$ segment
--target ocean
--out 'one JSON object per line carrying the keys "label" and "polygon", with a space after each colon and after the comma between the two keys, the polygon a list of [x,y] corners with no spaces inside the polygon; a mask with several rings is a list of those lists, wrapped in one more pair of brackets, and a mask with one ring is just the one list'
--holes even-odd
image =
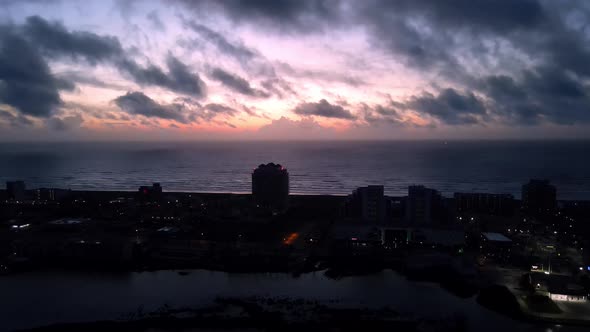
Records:
{"label": "ocean", "polygon": [[372,184],[383,184],[387,195],[406,195],[408,185],[419,184],[436,189],[449,197],[455,192],[509,193],[520,199],[521,185],[531,178],[548,179],[557,186],[558,198],[564,200],[590,199],[590,141],[401,141],[347,142],[343,141],[293,142],[247,142],[68,143],[0,143],[0,181],[24,180],[28,188],[47,187],[70,188],[76,190],[135,190],[141,185],[160,182],[166,191],[223,192],[251,192],[251,171],[260,164],[270,162],[280,163],[288,169],[290,176],[290,192],[296,194],[347,194],[357,187]]}

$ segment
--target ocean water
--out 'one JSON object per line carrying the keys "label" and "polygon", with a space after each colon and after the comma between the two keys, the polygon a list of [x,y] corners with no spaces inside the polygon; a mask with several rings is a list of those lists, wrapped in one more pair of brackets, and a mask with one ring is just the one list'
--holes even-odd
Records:
{"label": "ocean water", "polygon": [[469,192],[511,193],[520,198],[521,185],[531,178],[547,178],[557,186],[559,199],[590,199],[590,141],[470,141],[441,141],[325,142],[236,142],[78,143],[0,143],[0,181],[20,179],[26,181],[28,188],[51,187],[91,190],[136,190],[138,186],[160,181],[166,191],[235,192],[251,192],[251,171],[261,163],[273,162],[282,164],[289,170],[291,194],[348,194],[356,187],[371,184],[383,184],[388,195],[406,195],[408,185],[420,184],[440,190],[446,196],[458,191]]}

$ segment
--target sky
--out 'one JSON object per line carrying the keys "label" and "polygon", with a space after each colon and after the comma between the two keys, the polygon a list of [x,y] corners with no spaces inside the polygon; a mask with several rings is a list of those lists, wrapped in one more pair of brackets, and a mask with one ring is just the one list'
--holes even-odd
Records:
{"label": "sky", "polygon": [[0,0],[0,141],[161,140],[458,139],[590,139],[590,1],[550,0],[418,0],[311,1],[301,0],[128,0],[124,1]]}

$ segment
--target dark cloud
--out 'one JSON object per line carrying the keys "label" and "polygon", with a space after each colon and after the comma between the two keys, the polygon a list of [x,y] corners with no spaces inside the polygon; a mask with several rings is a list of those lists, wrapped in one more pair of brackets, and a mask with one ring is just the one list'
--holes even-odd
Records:
{"label": "dark cloud", "polygon": [[60,88],[70,90],[73,86],[69,82],[55,78],[52,74],[48,65],[35,47],[24,39],[12,33],[11,28],[3,27],[0,32],[0,103],[11,105],[24,114],[40,117],[49,117],[62,103],[59,93]]}
{"label": "dark cloud", "polygon": [[[535,45],[527,45],[532,52],[536,51],[538,56],[545,56],[548,65],[556,66],[560,68],[574,72],[586,77],[590,77],[590,64],[588,60],[590,56],[590,49],[586,32],[582,29],[581,31],[572,31],[571,29],[561,26],[553,28],[543,40]],[[590,16],[585,19],[590,21]]]}
{"label": "dark cloud", "polygon": [[184,3],[187,7],[199,12],[206,11],[218,11],[228,16],[233,20],[237,22],[251,23],[258,26],[263,25],[280,29],[284,33],[290,33],[294,31],[305,31],[309,32],[314,31],[324,26],[330,21],[335,20],[338,13],[337,9],[342,3],[334,0],[251,0],[247,1],[233,0],[218,1],[214,0],[193,1],[189,0],[178,0],[179,2]]}
{"label": "dark cloud", "polygon": [[275,78],[270,78],[265,80],[261,82],[261,86],[265,89],[270,93],[280,98],[291,97],[296,97],[299,95],[293,87],[291,83],[290,83],[284,79],[277,77],[273,77]]}
{"label": "dark cloud", "polygon": [[107,62],[114,65],[140,85],[156,85],[177,92],[191,95],[197,97],[205,96],[205,84],[196,73],[192,72],[188,66],[170,54],[167,59],[168,72],[153,64],[142,66],[130,57],[130,53],[125,51],[116,37],[108,36],[101,36],[93,33],[80,31],[68,31],[60,22],[50,22],[38,16],[33,16],[28,18],[26,22],[21,28],[24,38],[28,39],[40,53],[50,57],[69,57],[75,60],[81,58],[92,64],[99,62]]}
{"label": "dark cloud", "polygon": [[309,116],[317,116],[329,118],[346,119],[350,120],[355,119],[355,116],[350,112],[342,107],[337,105],[333,105],[324,99],[322,99],[316,103],[302,103],[297,106],[293,111],[295,113],[300,115]]}
{"label": "dark cloud", "polygon": [[178,96],[180,97],[176,97],[173,102],[176,103],[185,105],[187,107],[191,106],[194,107],[201,108],[202,106],[200,102],[194,98],[185,96]]}
{"label": "dark cloud", "polygon": [[127,94],[117,97],[114,101],[116,105],[124,111],[132,115],[141,115],[153,119],[164,119],[173,120],[181,123],[202,122],[200,120],[211,121],[219,117],[226,118],[238,115],[241,112],[224,104],[210,103],[203,106],[197,102],[189,98],[177,98],[172,104],[163,104],[155,101],[141,92],[128,92]]}
{"label": "dark cloud", "polygon": [[282,139],[305,139],[309,140],[314,139],[333,139],[338,137],[337,132],[333,129],[329,127],[325,127],[321,125],[312,118],[304,118],[300,120],[292,120],[282,116],[280,119],[274,119],[268,124],[259,128],[255,136],[264,139],[275,139],[279,137]]}
{"label": "dark cloud", "polygon": [[69,56],[73,58],[81,57],[92,63],[99,61],[111,60],[113,58],[122,56],[124,52],[119,41],[116,37],[106,36],[100,36],[93,33],[80,31],[68,31],[61,23],[55,22],[49,22],[38,16],[30,16],[22,27],[26,36],[31,39],[32,43],[41,50],[49,55],[54,57],[61,56]]}
{"label": "dark cloud", "polygon": [[376,127],[391,128],[414,127],[416,128],[435,127],[435,123],[418,123],[408,118],[403,114],[402,110],[407,108],[405,104],[393,101],[383,105],[380,104],[371,106],[361,102],[357,112],[359,114],[358,118],[363,121],[358,121],[353,124],[357,127],[365,127],[378,128]]}
{"label": "dark cloud", "polygon": [[573,99],[585,97],[587,88],[572,74],[570,74],[558,68],[542,67],[544,68],[539,68],[535,71],[525,71],[524,83],[530,90],[539,95],[545,95],[552,98],[571,98]]}
{"label": "dark cloud", "polygon": [[406,125],[406,122],[401,114],[395,107],[388,105],[389,106],[378,105],[371,107],[366,105],[362,105],[361,112],[363,120],[367,123],[371,125],[379,126],[381,124],[386,123],[392,125]]}
{"label": "dark cloud", "polygon": [[561,124],[590,123],[590,87],[572,73],[565,72],[559,68],[551,67],[539,67],[532,70],[526,71],[519,80],[508,76],[491,76],[486,78],[483,83],[482,91],[489,96],[495,113],[501,116],[503,121],[527,125],[531,125],[543,122],[549,122]]}
{"label": "dark cloud", "polygon": [[461,93],[454,89],[449,88],[441,91],[437,97],[429,93],[425,93],[420,96],[414,96],[406,103],[406,107],[411,109],[421,114],[427,115],[437,119],[446,124],[455,125],[480,123],[486,114],[486,108],[482,100],[476,97],[473,93],[469,92]]}
{"label": "dark cloud", "polygon": [[184,123],[188,122],[186,113],[184,107],[179,104],[164,105],[157,102],[140,92],[128,92],[127,94],[117,97],[114,101],[117,106],[127,113],[134,115],[141,115],[150,118],[156,118],[172,120]]}
{"label": "dark cloud", "polygon": [[[568,8],[557,3],[526,0],[506,2],[489,0],[415,1],[403,0],[391,2],[375,0],[364,2],[358,16],[359,22],[369,28],[373,43],[390,52],[418,71],[436,73],[467,92],[459,93],[454,89],[442,89],[437,96],[426,94],[414,97],[404,106],[410,106],[420,113],[429,115],[447,124],[464,124],[498,122],[508,124],[528,125],[546,122],[562,124],[588,123],[590,103],[587,96],[588,86],[582,82],[590,76],[590,51],[587,35],[581,30],[576,28],[566,19],[572,13],[580,14],[587,20],[589,16],[578,12],[579,4]],[[515,60],[515,54],[532,60],[527,61]],[[475,63],[480,66],[479,73],[469,66]],[[536,65],[530,70],[531,62]]]}
{"label": "dark cloud", "polygon": [[224,117],[224,118],[236,116],[239,112],[235,109],[226,105],[217,103],[209,103],[195,110],[191,115],[191,120],[196,122],[200,122],[201,120],[210,121],[218,117]]}
{"label": "dark cloud", "polygon": [[237,127],[237,126],[227,121],[224,121],[224,124],[229,127],[236,129]]}
{"label": "dark cloud", "polygon": [[243,112],[250,116],[257,117],[261,117],[260,115],[256,113],[253,109],[244,105],[241,105]]}
{"label": "dark cloud", "polygon": [[[201,9],[204,4],[211,9],[218,9],[237,23],[274,25],[276,34],[323,33],[328,26],[332,30],[351,27],[361,27],[366,31],[370,42],[414,70],[445,81],[453,89],[441,89],[438,93],[415,96],[403,104],[447,124],[468,124],[498,121],[510,124],[534,124],[544,122],[571,124],[588,122],[588,87],[586,83],[590,76],[590,41],[585,29],[590,17],[588,7],[584,2],[527,0],[506,1],[486,0],[416,0],[316,1],[229,1],[215,1],[185,2],[190,8]],[[308,79],[331,79],[358,87],[364,83],[338,73],[336,77],[321,73],[297,73]],[[383,115],[372,109],[366,116],[367,121],[378,121]],[[262,82],[264,88],[274,94],[272,81]]]}
{"label": "dark cloud", "polygon": [[102,88],[107,88],[119,90],[124,90],[127,88],[122,84],[115,83],[108,81],[102,80],[96,77],[97,76],[88,75],[88,71],[75,70],[77,71],[69,71],[61,72],[55,75],[61,80],[67,82],[72,82],[71,88],[73,89],[75,88],[74,84],[81,84],[94,86]]}
{"label": "dark cloud", "polygon": [[528,7],[542,8],[534,5],[535,1],[523,0],[521,5],[510,2],[482,0],[478,1],[453,0],[449,1],[414,1],[404,0],[398,1],[370,0],[365,2],[358,2],[357,14],[354,19],[357,24],[364,27],[368,32],[368,39],[370,43],[392,55],[393,58],[413,69],[431,75],[435,75],[462,85],[469,85],[477,74],[472,73],[469,65],[475,63],[484,66],[497,62],[505,54],[499,54],[497,43],[503,42],[512,36],[519,36],[519,32],[531,30],[543,21],[543,13],[533,9],[532,16],[537,18],[526,19],[521,17]]}
{"label": "dark cloud", "polygon": [[220,82],[224,85],[232,90],[242,94],[254,97],[269,97],[269,94],[263,91],[253,88],[248,81],[241,77],[237,75],[228,72],[220,68],[216,68],[212,70],[211,75],[212,78]]}
{"label": "dark cloud", "polygon": [[157,12],[157,11],[154,10],[149,13],[148,13],[146,17],[152,24],[157,30],[164,31],[166,30],[166,26],[165,25],[161,20]]}
{"label": "dark cloud", "polygon": [[25,116],[21,114],[14,114],[8,111],[0,110],[0,122],[5,124],[12,128],[23,128],[33,126],[33,121]]}
{"label": "dark cloud", "polygon": [[332,27],[342,24],[364,24],[377,21],[381,24],[396,18],[403,17],[420,18],[440,25],[460,27],[462,29],[479,29],[500,32],[506,32],[518,29],[527,29],[543,24],[546,19],[546,11],[538,0],[499,1],[493,0],[451,0],[447,1],[429,0],[418,1],[412,0],[376,0],[354,1],[322,0],[253,0],[249,1],[233,0],[218,1],[212,0],[197,1],[179,0],[190,8],[200,11],[207,10],[220,10],[235,21],[256,24],[270,24],[281,29],[282,34],[286,30],[302,32],[317,32],[328,26]]}
{"label": "dark cloud", "polygon": [[54,130],[61,131],[66,131],[75,129],[80,127],[80,126],[84,121],[83,117],[79,114],[74,114],[76,115],[66,116],[61,118],[57,117],[48,118],[47,123],[48,127]]}
{"label": "dark cloud", "polygon": [[169,55],[167,60],[167,64],[169,72],[165,73],[160,67],[150,64],[145,67],[141,66],[134,61],[126,59],[119,61],[118,66],[132,78],[135,82],[142,86],[149,85],[153,85],[163,87],[178,92],[190,95],[194,97],[203,97],[206,93],[206,85],[196,73],[192,73],[189,67],[173,56]]}
{"label": "dark cloud", "polygon": [[131,121],[131,118],[128,116],[124,114],[122,114],[118,116],[118,118],[116,118],[116,115],[114,119],[114,120]]}
{"label": "dark cloud", "polygon": [[289,76],[308,79],[316,81],[332,83],[341,83],[355,87],[366,85],[365,81],[358,77],[345,73],[321,70],[297,69],[290,65],[285,63],[281,63],[280,68],[286,72]]}
{"label": "dark cloud", "polygon": [[[261,97],[268,97],[273,94],[281,98],[287,95],[295,95],[294,91],[285,80],[277,75],[274,64],[262,55],[256,49],[248,47],[240,40],[231,40],[219,32],[212,29],[206,26],[187,19],[181,16],[184,25],[196,33],[208,43],[212,44],[223,55],[237,61],[244,70],[254,76],[267,78],[261,84],[268,92],[252,88],[248,82],[243,78],[219,68],[213,70],[212,75],[215,79],[223,83],[231,89],[240,93],[252,96]],[[202,44],[197,40],[185,41],[192,47],[202,48]]]}
{"label": "dark cloud", "polygon": [[[75,90],[74,82],[81,80],[63,75],[57,77],[52,73],[45,58],[53,59],[66,57],[75,60],[83,60],[93,65],[99,62],[111,63],[128,75],[138,84],[159,86],[177,92],[197,97],[204,97],[206,88],[204,83],[197,74],[192,72],[188,66],[170,54],[167,59],[168,73],[154,65],[142,66],[135,62],[123,48],[116,37],[98,35],[93,33],[80,31],[68,31],[61,23],[48,21],[38,16],[28,17],[24,24],[19,26],[9,25],[0,25],[0,102],[12,106],[23,114],[48,118],[63,104],[60,95],[60,90]],[[167,116],[173,115],[168,108],[159,109],[144,99],[156,114]],[[69,123],[53,117],[50,121],[57,129],[67,127]],[[108,86],[102,82],[90,78],[83,82],[99,86]]]}
{"label": "dark cloud", "polygon": [[167,64],[170,74],[171,84],[168,85],[172,90],[183,91],[196,97],[204,96],[206,92],[205,84],[196,73],[193,73],[189,67],[173,56],[169,55],[167,60]]}
{"label": "dark cloud", "polygon": [[380,0],[374,1],[370,0],[365,2],[369,6],[368,14],[381,16],[377,11],[388,16],[394,13],[400,16],[413,16],[425,18],[429,23],[444,26],[468,30],[479,29],[489,31],[505,33],[513,30],[534,28],[544,23],[547,19],[545,10],[538,0],[499,1],[493,0],[450,0],[446,1],[430,0],[415,1],[411,0],[400,0],[396,1]]}
{"label": "dark cloud", "polygon": [[367,26],[370,31],[370,41],[378,47],[392,53],[406,64],[418,68],[431,68],[441,64],[454,63],[455,59],[449,53],[449,48],[453,43],[444,30],[427,33],[421,31],[419,27],[403,16],[397,16],[386,10],[383,11],[378,8],[371,8],[375,12],[368,13],[361,19],[367,21],[362,23]]}
{"label": "dark cloud", "polygon": [[503,75],[499,75],[495,76],[490,76],[484,79],[483,86],[484,91],[486,91],[489,96],[495,100],[501,102],[510,102],[516,100],[521,100],[527,97],[526,91],[520,86],[517,83],[511,76]]}
{"label": "dark cloud", "polygon": [[222,104],[212,103],[211,103],[204,106],[203,109],[211,112],[219,114],[223,114],[234,115],[238,113],[238,111],[228,106]]}
{"label": "dark cloud", "polygon": [[196,33],[199,38],[189,38],[179,40],[179,45],[192,51],[204,49],[208,45],[212,45],[223,56],[235,61],[247,72],[252,75],[259,77],[278,78],[273,63],[254,48],[245,45],[241,39],[236,37],[236,33],[224,33],[214,30],[209,27],[186,18],[182,15],[179,15],[185,27]]}
{"label": "dark cloud", "polygon": [[201,24],[191,21],[184,20],[184,24],[203,38],[215,46],[218,50],[224,54],[235,58],[241,62],[249,61],[258,56],[257,52],[239,43],[231,42],[221,34]]}
{"label": "dark cloud", "polygon": [[[232,23],[262,26],[265,32],[280,34],[321,34],[342,28],[363,29],[371,45],[421,74],[430,83],[434,92],[420,94],[390,105],[365,107],[352,113],[343,108],[343,104],[333,105],[324,100],[317,103],[302,103],[294,110],[298,114],[357,120],[376,124],[381,121],[400,122],[400,111],[411,110],[446,124],[455,125],[495,123],[526,125],[544,123],[572,124],[589,122],[590,39],[585,29],[590,17],[586,3],[570,1],[517,0],[513,1],[479,0],[415,0],[317,1],[313,0],[191,1],[185,0],[186,7],[215,15],[221,13]],[[23,114],[49,118],[61,107],[60,90],[73,90],[75,82],[83,82],[68,75],[52,75],[46,60],[73,59],[91,64],[110,63],[141,86],[157,86],[182,94],[188,98],[200,98],[206,95],[205,82],[184,63],[170,54],[164,67],[136,61],[133,52],[124,48],[116,37],[99,35],[89,32],[68,30],[63,24],[32,16],[20,25],[0,27],[0,101],[10,105]],[[255,49],[245,45],[231,33],[225,35],[197,22],[183,19],[184,25],[222,53],[238,61],[245,73],[243,77],[219,68],[213,69],[211,77],[233,91],[251,97],[297,96],[297,89],[274,72],[275,67],[287,76],[319,81],[343,83],[356,87],[367,85],[364,80],[344,72],[330,72],[288,69],[268,60]],[[153,102],[166,110],[178,108],[188,109],[195,119],[211,118],[217,111],[191,101],[163,105]],[[147,17],[157,27],[159,19],[155,11]],[[248,80],[253,76],[260,85],[258,90]],[[233,112],[218,112],[223,116],[235,116]]]}
{"label": "dark cloud", "polygon": [[140,0],[126,0],[122,1],[114,1],[113,5],[113,9],[117,11],[118,11],[122,18],[128,21],[132,15],[136,12],[137,4]]}

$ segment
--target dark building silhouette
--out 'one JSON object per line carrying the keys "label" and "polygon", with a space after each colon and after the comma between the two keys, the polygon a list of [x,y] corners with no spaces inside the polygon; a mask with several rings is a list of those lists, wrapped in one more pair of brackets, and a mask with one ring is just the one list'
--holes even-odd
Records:
{"label": "dark building silhouette", "polygon": [[525,211],[534,214],[545,214],[550,213],[555,210],[557,206],[556,195],[556,188],[547,180],[531,179],[530,181],[522,186],[522,206]]}
{"label": "dark building silhouette", "polygon": [[26,187],[24,181],[7,181],[6,184],[6,190],[7,198],[13,200],[24,200],[26,197]]}
{"label": "dark building silhouette", "polygon": [[143,203],[159,201],[161,199],[162,195],[162,188],[160,184],[161,183],[153,183],[153,185],[151,186],[141,186],[138,191],[139,199],[139,201]]}
{"label": "dark building silhouette", "polygon": [[357,218],[366,223],[380,223],[385,220],[386,212],[386,207],[384,193],[384,187],[380,185],[371,185],[369,186],[356,188],[349,197],[348,208],[350,216]]}
{"label": "dark building silhouette", "polygon": [[455,193],[454,196],[456,211],[458,213],[468,213],[483,214],[505,216],[513,215],[515,205],[513,196],[509,194],[470,193]]}
{"label": "dark building silhouette", "polygon": [[382,243],[385,247],[390,248],[398,248],[403,247],[408,245],[410,241],[411,232],[405,228],[386,228],[382,230]]}
{"label": "dark building silhouette", "polygon": [[39,188],[34,191],[36,200],[45,201],[59,201],[71,195],[71,190],[67,189],[51,188]]}
{"label": "dark building silhouette", "polygon": [[288,206],[289,186],[289,175],[287,169],[279,164],[270,163],[260,165],[252,172],[252,193],[254,201],[257,207],[271,210],[274,212],[281,212],[286,210]]}
{"label": "dark building silhouette", "polygon": [[406,202],[406,222],[411,225],[416,226],[430,226],[439,221],[443,206],[442,195],[436,190],[421,186],[408,186],[408,196]]}
{"label": "dark building silhouette", "polygon": [[480,253],[483,254],[487,258],[502,262],[504,262],[510,259],[511,253],[513,246],[513,241],[502,234],[490,232],[482,232],[480,239]]}

